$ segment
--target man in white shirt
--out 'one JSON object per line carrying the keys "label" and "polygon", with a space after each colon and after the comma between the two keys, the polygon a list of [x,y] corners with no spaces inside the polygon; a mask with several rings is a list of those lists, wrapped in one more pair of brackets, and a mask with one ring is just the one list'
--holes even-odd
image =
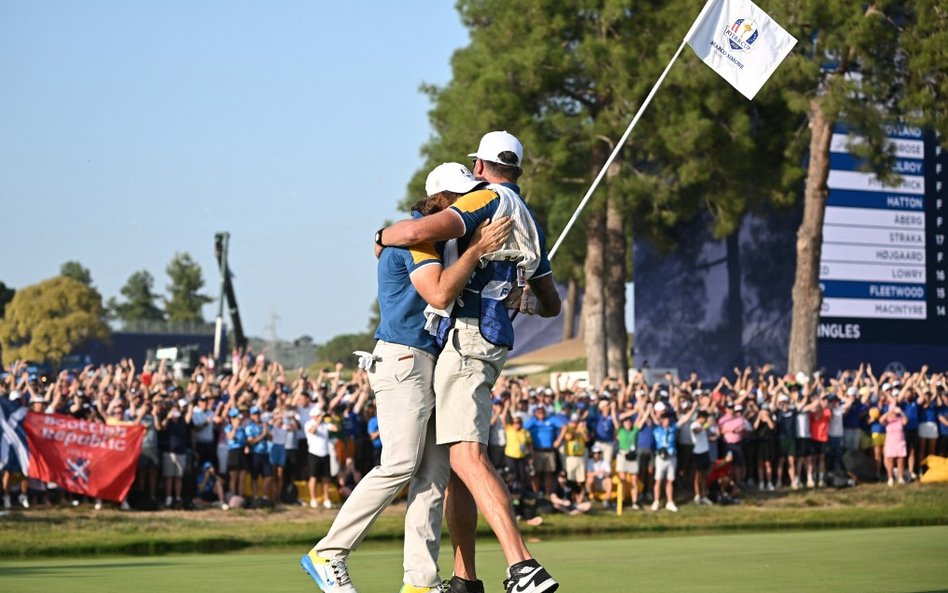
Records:
{"label": "man in white shirt", "polygon": [[695,468],[694,481],[695,503],[711,505],[711,502],[708,497],[707,478],[711,465],[710,456],[709,432],[716,429],[716,424],[710,418],[707,410],[699,410],[696,419],[690,423],[688,428],[694,444],[693,455],[693,461]]}
{"label": "man in white shirt", "polygon": [[330,466],[330,431],[336,430],[335,426],[325,421],[325,414],[321,407],[315,406],[310,409],[309,418],[304,428],[309,454],[309,477],[310,508],[318,507],[316,496],[316,484],[318,479],[322,486],[322,496],[324,508],[329,509],[333,507],[329,497],[329,483],[331,475]]}

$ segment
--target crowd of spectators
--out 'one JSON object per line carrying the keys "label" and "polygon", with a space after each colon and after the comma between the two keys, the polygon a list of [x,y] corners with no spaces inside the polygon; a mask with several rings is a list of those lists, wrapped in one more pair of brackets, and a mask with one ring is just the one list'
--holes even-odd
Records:
{"label": "crowd of spectators", "polygon": [[[891,486],[915,480],[926,455],[948,453],[948,377],[924,367],[917,372],[875,374],[869,365],[833,376],[776,375],[770,366],[740,370],[709,387],[694,375],[680,380],[670,374],[650,383],[638,372],[628,381],[611,376],[595,387],[578,382],[566,385],[554,374],[551,385],[533,385],[525,377],[501,377],[495,385],[488,454],[507,481],[519,514],[525,517],[544,511],[580,514],[599,506],[612,509],[621,494],[628,508],[677,511],[683,500],[706,505],[738,502],[747,492],[844,486],[856,476],[862,481],[882,480]],[[137,368],[133,360],[43,378],[30,374],[23,363],[15,362],[0,375],[0,398],[8,406],[28,406],[32,412],[63,414],[111,423],[136,423],[145,427],[135,484],[122,508],[190,508],[294,504],[330,508],[348,495],[364,474],[379,463],[382,447],[371,389],[364,371],[347,372],[340,363],[310,376],[302,368],[289,375],[280,364],[252,354],[234,353],[226,373],[208,356],[189,374],[164,362]],[[10,471],[3,472],[3,505],[83,504],[85,499],[33,479],[18,480]],[[306,482],[303,496],[294,482]]]}
{"label": "crowd of spectators", "polygon": [[[300,368],[291,382],[283,366],[261,356],[234,354],[227,372],[215,368],[212,357],[204,357],[188,377],[178,365],[150,364],[139,370],[132,360],[72,372],[64,371],[50,378],[31,376],[23,363],[16,362],[4,371],[0,383],[0,399],[28,407],[32,412],[70,415],[75,418],[110,423],[136,423],[145,427],[134,487],[120,506],[124,508],[188,508],[215,505],[225,509],[235,503],[244,506],[268,506],[299,499],[294,481],[308,481],[309,506],[331,508],[330,488],[344,498],[365,472],[378,462],[381,448],[372,395],[364,372],[357,370],[345,379],[341,363],[312,377]],[[62,501],[76,506],[84,501],[54,485],[28,478],[17,484],[10,472],[3,472],[3,505],[10,509],[13,490],[22,506]],[[96,500],[91,502],[99,509],[103,502]]]}
{"label": "crowd of spectators", "polygon": [[627,382],[611,376],[594,388],[580,384],[565,385],[554,375],[551,386],[532,386],[525,378],[503,377],[495,387],[489,453],[496,466],[507,476],[509,487],[522,509],[527,510],[531,499],[546,501],[557,511],[575,515],[591,510],[596,500],[609,509],[616,504],[618,491],[628,500],[629,508],[678,511],[677,503],[690,498],[696,504],[735,503],[751,489],[758,491],[849,486],[856,481],[883,481],[892,486],[916,480],[927,455],[948,455],[948,376],[923,368],[913,373],[885,372],[877,376],[868,364],[833,377],[797,375],[778,376],[769,365],[755,369],[735,369],[733,378],[724,376],[711,388],[694,375],[682,380],[668,374],[651,384],[638,372]]}

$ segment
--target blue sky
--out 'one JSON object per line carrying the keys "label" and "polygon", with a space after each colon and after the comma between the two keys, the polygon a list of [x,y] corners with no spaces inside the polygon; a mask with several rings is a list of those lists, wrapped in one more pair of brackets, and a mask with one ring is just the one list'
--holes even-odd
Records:
{"label": "blue sky", "polygon": [[[0,236],[5,247],[0,280],[16,288],[56,275],[61,263],[74,258],[89,268],[103,297],[115,296],[130,274],[139,269],[150,270],[161,293],[167,283],[165,267],[176,251],[188,251],[203,267],[207,293],[217,297],[217,271],[213,256],[213,233],[226,229],[232,234],[230,255],[238,301],[248,334],[264,335],[272,313],[279,315],[278,336],[291,339],[306,333],[321,341],[343,332],[364,330],[375,290],[372,236],[383,220],[399,217],[395,205],[405,196],[408,179],[421,163],[419,148],[430,135],[427,99],[417,91],[421,83],[448,83],[452,51],[467,44],[467,35],[451,2],[366,3],[201,1],[89,2],[5,1],[0,6]],[[209,320],[217,307],[204,308]]]}

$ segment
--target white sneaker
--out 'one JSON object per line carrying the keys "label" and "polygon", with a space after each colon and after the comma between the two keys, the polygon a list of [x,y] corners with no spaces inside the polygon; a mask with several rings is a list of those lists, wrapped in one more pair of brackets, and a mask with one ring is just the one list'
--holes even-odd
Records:
{"label": "white sneaker", "polygon": [[165,503],[164,505],[167,509],[171,507],[173,503],[173,499],[172,496],[166,496]]}
{"label": "white sneaker", "polygon": [[773,483],[772,482],[768,482],[767,487],[767,491],[772,492],[776,491],[775,490],[775,487]]}
{"label": "white sneaker", "polygon": [[806,486],[811,489],[815,487],[815,483],[812,477],[809,477],[807,480]]}
{"label": "white sneaker", "polygon": [[[507,569],[506,577],[503,583],[506,593],[541,593],[555,591],[559,585],[547,571],[535,560],[531,559],[516,563]],[[407,590],[404,586],[401,593],[411,593],[411,586]]]}
{"label": "white sneaker", "polygon": [[701,504],[701,499],[700,495],[695,495],[693,501],[695,505]]}
{"label": "white sneaker", "polygon": [[309,506],[314,509],[319,507],[317,500],[314,498],[312,499],[310,499]]}
{"label": "white sneaker", "polygon": [[130,505],[128,504],[127,500],[123,500],[119,508],[123,511],[130,511],[131,509]]}
{"label": "white sneaker", "polygon": [[94,505],[94,510],[101,510],[103,506],[102,503],[101,499],[96,499]]}
{"label": "white sneaker", "polygon": [[891,487],[894,485],[894,481],[893,478],[890,477],[887,482],[887,484],[890,488]]}
{"label": "white sneaker", "polygon": [[78,499],[73,499],[71,502],[71,506],[76,507],[77,507],[81,504],[80,503]]}
{"label": "white sneaker", "polygon": [[6,509],[10,509],[11,507],[11,500],[9,494],[4,494],[3,497],[3,508]]}
{"label": "white sneaker", "polygon": [[658,499],[651,504],[650,509],[654,512],[659,510],[660,506]]}
{"label": "white sneaker", "polygon": [[907,482],[903,479],[901,477],[898,481],[898,484],[903,485]]}
{"label": "white sneaker", "polygon": [[327,498],[323,500],[323,507],[326,509],[332,509],[333,507],[332,502]]}
{"label": "white sneaker", "polygon": [[801,485],[799,481],[797,480],[793,482],[791,486],[792,490],[799,490],[801,487]]}
{"label": "white sneaker", "polygon": [[673,501],[668,501],[665,506],[665,509],[672,512],[677,512],[678,508]]}
{"label": "white sneaker", "polygon": [[230,506],[226,503],[221,503],[220,507],[221,509],[221,510],[225,511],[229,510]]}
{"label": "white sneaker", "polygon": [[760,482],[758,485],[758,490],[762,492],[765,491],[766,487],[765,483],[764,482]]}
{"label": "white sneaker", "polygon": [[27,496],[24,494],[20,494],[18,497],[18,501],[21,506],[25,509],[29,509],[30,507],[29,501]]}
{"label": "white sneaker", "polygon": [[702,497],[701,499],[701,503],[705,505],[709,506],[713,505],[712,501],[708,498],[706,497]]}
{"label": "white sneaker", "polygon": [[631,509],[634,510],[640,510],[641,507],[636,503],[634,503],[631,505]]}
{"label": "white sneaker", "polygon": [[300,562],[303,569],[316,583],[324,593],[357,593],[349,577],[346,557],[342,555],[331,558],[324,558],[317,553],[314,548],[302,556]]}

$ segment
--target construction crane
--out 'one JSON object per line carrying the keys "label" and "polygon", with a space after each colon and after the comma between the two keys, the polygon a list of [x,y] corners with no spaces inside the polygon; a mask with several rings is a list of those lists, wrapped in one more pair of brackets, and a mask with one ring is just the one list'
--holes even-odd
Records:
{"label": "construction crane", "polygon": [[243,352],[247,346],[247,339],[243,330],[232,281],[232,275],[229,269],[227,256],[230,236],[229,232],[215,233],[215,254],[219,266],[221,286],[218,311],[216,319],[214,346],[214,357],[222,366],[226,352],[222,352],[223,344],[223,318],[224,300],[226,299],[232,327],[235,346]]}

